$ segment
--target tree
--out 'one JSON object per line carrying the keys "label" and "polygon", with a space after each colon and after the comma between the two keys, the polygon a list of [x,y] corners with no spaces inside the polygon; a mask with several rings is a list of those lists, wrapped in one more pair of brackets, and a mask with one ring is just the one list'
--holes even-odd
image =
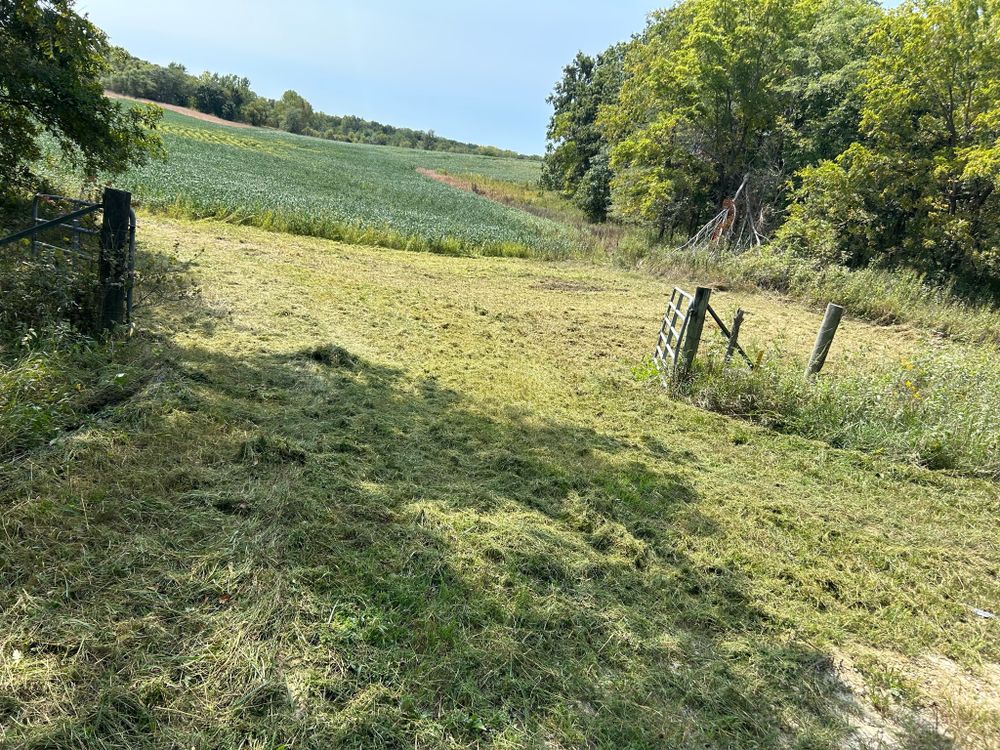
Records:
{"label": "tree", "polygon": [[872,2],[861,0],[689,0],[654,14],[644,34],[631,46],[626,57],[624,82],[617,102],[602,108],[599,125],[610,144],[613,209],[622,218],[657,224],[662,235],[669,230],[694,231],[734,195],[749,174],[746,196],[753,196],[753,213],[772,227],[780,222],[786,186],[795,169],[819,155],[834,155],[844,134],[853,132],[858,113],[843,101],[853,90],[849,71],[859,41],[879,13]]}
{"label": "tree", "polygon": [[607,162],[607,145],[596,123],[600,107],[615,102],[621,87],[626,44],[619,44],[611,47],[595,59],[581,52],[564,69],[563,76],[548,99],[554,110],[547,133],[548,144],[543,166],[543,185],[574,199],[592,221],[602,221],[606,218],[610,200],[610,172]]}
{"label": "tree", "polygon": [[871,38],[871,56],[864,66],[859,90],[862,100],[861,137],[834,159],[802,171],[803,183],[780,241],[790,249],[850,265],[879,264],[908,266],[940,278],[987,275],[1000,280],[1000,197],[1000,3],[996,0],[921,0],[907,4],[886,16]]}
{"label": "tree", "polygon": [[275,106],[276,114],[280,128],[292,133],[301,133],[310,125],[313,115],[313,108],[306,99],[293,90],[287,90]]}
{"label": "tree", "polygon": [[272,101],[255,95],[243,108],[241,119],[249,124],[257,126],[268,126],[277,127],[277,121],[274,115],[274,105]]}
{"label": "tree", "polygon": [[161,112],[155,108],[126,106],[106,99],[101,82],[109,49],[105,35],[85,18],[74,12],[74,0],[0,0],[0,178],[5,189],[30,185],[33,181],[32,165],[42,156],[41,133],[47,133],[55,140],[66,157],[92,177],[101,172],[118,173],[156,153],[160,147],[159,137],[153,132]]}

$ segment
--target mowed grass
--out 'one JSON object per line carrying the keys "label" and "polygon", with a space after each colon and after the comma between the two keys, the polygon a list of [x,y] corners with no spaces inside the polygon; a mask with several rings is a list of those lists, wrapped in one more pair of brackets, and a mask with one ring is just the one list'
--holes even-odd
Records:
{"label": "mowed grass", "polygon": [[[970,609],[1000,610],[997,484],[922,470],[763,430],[670,400],[656,381],[634,377],[649,351],[671,281],[576,264],[490,258],[455,258],[358,247],[207,222],[197,224],[142,217],[145,251],[197,257],[200,299],[146,311],[137,345],[157,355],[136,393],[0,474],[0,745],[19,748],[908,748],[997,747],[1000,642],[996,623]],[[719,296],[753,311],[746,327],[778,325],[790,308],[761,295]],[[848,320],[839,343],[855,349],[885,332]],[[903,336],[870,356],[892,358],[926,343]],[[789,346],[808,350],[812,337],[788,330]],[[819,321],[802,312],[802,331]]]}
{"label": "mowed grass", "polygon": [[161,212],[196,218],[212,217],[269,229],[387,247],[453,253],[477,252],[498,255],[567,255],[575,246],[569,229],[556,223],[443,184],[417,173],[417,168],[474,173],[523,184],[538,182],[540,161],[479,156],[334,142],[259,128],[237,129],[204,122],[177,113],[165,112],[161,129],[167,156],[117,180],[118,186],[133,191],[142,205]]}

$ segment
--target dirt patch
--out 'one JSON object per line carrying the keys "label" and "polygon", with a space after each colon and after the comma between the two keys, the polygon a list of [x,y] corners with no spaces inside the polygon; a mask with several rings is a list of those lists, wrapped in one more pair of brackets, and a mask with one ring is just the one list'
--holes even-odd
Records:
{"label": "dirt patch", "polygon": [[497,187],[480,184],[473,180],[440,173],[433,170],[418,167],[416,170],[419,174],[454,188],[473,193],[496,203],[520,210],[539,217],[560,223],[566,223],[564,218],[556,212],[525,202]]}
{"label": "dirt patch", "polygon": [[526,197],[519,186],[507,184],[501,181],[484,178],[477,180],[474,176],[460,177],[444,174],[425,168],[417,168],[416,171],[423,176],[454,188],[473,193],[489,200],[571,228],[583,235],[582,239],[596,243],[608,252],[618,247],[625,233],[625,226],[612,222],[592,223],[584,219],[582,213],[575,212],[568,204],[566,210],[557,210],[548,205],[541,205]]}
{"label": "dirt patch", "polygon": [[582,281],[553,278],[545,278],[531,285],[533,289],[548,291],[579,292],[599,292],[606,291],[606,288],[596,284]]}
{"label": "dirt patch", "polygon": [[470,181],[464,180],[448,175],[442,174],[426,168],[419,167],[415,170],[420,174],[429,178],[456,188],[469,191],[480,193]]}
{"label": "dirt patch", "polygon": [[851,750],[907,750],[914,748],[961,750],[1000,750],[1000,737],[995,730],[1000,724],[1000,665],[986,663],[974,674],[948,658],[934,655],[908,659],[884,652],[872,651],[871,655],[888,673],[897,675],[892,689],[864,674],[867,670],[843,653],[834,657],[835,671],[846,709],[845,716],[854,733],[845,747]]}
{"label": "dirt patch", "polygon": [[132,97],[105,90],[105,94],[108,98],[122,100],[134,101],[148,104],[152,104],[166,110],[191,117],[202,121],[237,128],[250,128],[251,126],[245,123],[230,121],[186,107],[158,102],[146,99]]}

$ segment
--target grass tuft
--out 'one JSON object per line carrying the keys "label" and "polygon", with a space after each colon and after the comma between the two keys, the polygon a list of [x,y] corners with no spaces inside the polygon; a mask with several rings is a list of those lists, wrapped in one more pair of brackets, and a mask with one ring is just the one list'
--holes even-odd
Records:
{"label": "grass tuft", "polygon": [[[997,356],[994,350],[944,349],[903,357],[894,365],[866,363],[860,356],[831,374],[811,379],[804,378],[805,362],[777,351],[768,352],[752,372],[740,361],[725,363],[717,350],[699,358],[690,378],[672,383],[674,392],[698,407],[744,419],[784,432],[826,442],[834,447],[858,450],[902,462],[909,462],[932,469],[1000,478],[1000,371],[996,368]],[[651,374],[648,368],[637,371],[641,378]]]}

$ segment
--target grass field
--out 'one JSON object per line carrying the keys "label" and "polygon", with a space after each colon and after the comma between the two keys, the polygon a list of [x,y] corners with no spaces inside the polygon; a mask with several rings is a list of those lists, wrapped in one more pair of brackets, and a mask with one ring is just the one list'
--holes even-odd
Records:
{"label": "grass field", "polygon": [[470,251],[502,255],[565,255],[574,247],[569,232],[561,225],[439,183],[417,173],[417,168],[477,174],[518,183],[536,182],[541,169],[538,161],[454,154],[388,147],[347,144],[256,128],[239,129],[208,123],[167,111],[161,128],[168,157],[137,170],[118,182],[121,187],[132,190],[145,208],[195,218],[213,217],[270,229],[391,247],[458,253]]}
{"label": "grass field", "polygon": [[[669,286],[676,281],[574,263],[402,253],[205,222],[141,218],[146,251],[195,259],[199,296],[142,311],[142,334],[119,345],[107,373],[125,383],[75,428],[0,470],[0,746],[16,748],[831,748],[997,748],[1000,735],[1000,620],[979,618],[971,609],[1000,610],[1000,498],[996,483],[938,473],[761,429],[668,399],[657,380],[635,377],[648,354]],[[781,331],[786,350],[808,352],[819,316],[764,294],[719,294],[719,309],[748,308],[747,335]],[[830,366],[896,361],[930,345],[922,334],[846,321]]]}

